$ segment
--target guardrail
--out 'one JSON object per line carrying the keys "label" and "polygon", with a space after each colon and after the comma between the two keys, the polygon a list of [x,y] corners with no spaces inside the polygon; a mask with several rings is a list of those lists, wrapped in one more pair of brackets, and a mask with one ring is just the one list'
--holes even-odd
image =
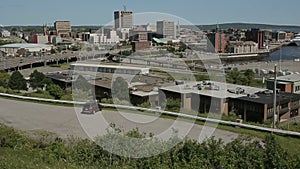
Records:
{"label": "guardrail", "polygon": [[58,100],[48,99],[42,98],[38,98],[23,96],[8,94],[4,93],[0,93],[0,96],[2,96],[14,98],[21,99],[30,100],[37,101],[50,102],[55,103],[70,104],[75,104],[82,105],[86,102],[69,101],[65,100]]}
{"label": "guardrail", "polygon": [[[264,127],[240,123],[227,121],[216,119],[200,117],[192,115],[185,114],[172,112],[161,110],[145,108],[132,106],[119,105],[111,104],[106,104],[100,103],[101,106],[106,107],[119,108],[123,109],[136,110],[147,111],[149,112],[162,114],[175,116],[190,119],[197,120],[214,123],[226,125],[242,127],[243,128],[253,129],[266,132],[270,132],[300,137],[300,133],[298,132],[289,131],[285,130],[268,128]],[[10,97],[14,98],[30,100],[48,102],[58,103],[69,104],[82,105],[86,103],[84,102],[70,101],[62,100],[58,100],[39,98],[29,97],[25,96],[21,96],[3,93],[0,93],[0,96]]]}

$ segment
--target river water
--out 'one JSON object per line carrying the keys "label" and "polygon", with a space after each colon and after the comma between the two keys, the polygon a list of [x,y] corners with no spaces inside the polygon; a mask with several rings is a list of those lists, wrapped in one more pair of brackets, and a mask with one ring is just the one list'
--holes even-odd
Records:
{"label": "river water", "polygon": [[275,61],[280,60],[280,54],[281,56],[281,60],[292,60],[296,58],[300,58],[300,46],[285,46],[278,50],[272,53],[271,53],[269,58],[266,59],[269,61]]}

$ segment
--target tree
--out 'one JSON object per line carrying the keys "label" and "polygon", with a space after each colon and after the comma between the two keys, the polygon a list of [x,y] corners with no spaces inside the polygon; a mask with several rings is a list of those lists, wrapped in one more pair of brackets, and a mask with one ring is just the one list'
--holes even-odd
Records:
{"label": "tree", "polygon": [[290,159],[287,153],[280,145],[276,139],[274,135],[267,135],[265,139],[265,167],[268,168],[289,168],[288,166],[288,162]]}
{"label": "tree", "polygon": [[247,79],[247,85],[249,85],[253,82],[255,73],[254,73],[252,69],[247,69],[244,74]]}
{"label": "tree", "polygon": [[227,78],[227,82],[235,84],[244,85],[250,85],[254,80],[254,74],[256,74],[252,71],[254,70],[248,69],[244,72],[246,73],[243,73],[239,72],[237,68],[234,68],[233,70],[228,73]]}
{"label": "tree", "polygon": [[175,112],[179,112],[181,107],[181,101],[182,100],[169,98],[165,101],[168,101],[164,104],[166,104],[166,110],[168,111]]}
{"label": "tree", "polygon": [[50,51],[51,54],[55,54],[56,52],[56,51],[53,47]]}
{"label": "tree", "polygon": [[26,81],[23,76],[19,71],[15,71],[11,76],[8,83],[9,88],[11,88],[13,90],[27,90],[27,85]]}
{"label": "tree", "polygon": [[182,43],[179,47],[178,51],[181,52],[185,52],[185,51],[187,48],[186,44]]}
{"label": "tree", "polygon": [[0,86],[7,88],[8,87],[8,83],[10,78],[10,75],[6,72],[2,70],[0,72]]}
{"label": "tree", "polygon": [[30,80],[29,78],[30,87],[32,87],[34,89],[39,88],[43,88],[45,84],[44,83],[45,81],[44,80],[46,77],[43,73],[39,72],[36,70],[34,70],[34,72],[30,74]]}
{"label": "tree", "polygon": [[81,75],[79,75],[75,82],[73,84],[73,88],[75,89],[79,89],[83,91],[90,91],[88,90],[92,89],[92,85]]}
{"label": "tree", "polygon": [[227,74],[227,82],[231,83],[236,84],[238,83],[240,76],[241,78],[241,73],[235,68]]}
{"label": "tree", "polygon": [[124,100],[129,101],[129,96],[128,83],[121,77],[117,77],[115,81],[113,83],[111,91],[112,91],[112,97],[115,98],[119,99],[120,100]]}
{"label": "tree", "polygon": [[47,87],[47,91],[49,91],[49,94],[55,97],[55,99],[59,99],[64,95],[64,91],[59,87],[61,86],[54,84],[52,84]]}

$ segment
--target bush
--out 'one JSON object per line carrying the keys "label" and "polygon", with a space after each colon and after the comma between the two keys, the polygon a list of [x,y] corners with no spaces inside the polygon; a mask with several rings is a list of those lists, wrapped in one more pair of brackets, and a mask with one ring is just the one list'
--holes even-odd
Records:
{"label": "bush", "polygon": [[139,105],[138,106],[138,107],[147,108],[151,108],[151,104],[149,102],[145,102]]}
{"label": "bush", "polygon": [[52,84],[47,87],[47,91],[49,91],[49,94],[55,97],[55,99],[59,99],[64,95],[64,91],[59,87],[61,86],[54,84]]}
{"label": "bush", "polygon": [[11,89],[7,89],[6,93],[9,94],[16,94],[17,92]]}
{"label": "bush", "polygon": [[109,104],[113,104],[113,102],[112,98],[103,98],[102,100],[101,98],[101,103]]}
{"label": "bush", "polygon": [[0,93],[6,93],[8,89],[1,86],[0,87]]}
{"label": "bush", "polygon": [[62,96],[61,99],[62,100],[66,100],[73,101],[73,97],[72,94],[66,94]]}
{"label": "bush", "polygon": [[25,146],[25,145],[30,143],[29,139],[21,134],[21,133],[12,128],[1,125],[0,126],[0,147],[17,148],[21,148]]}

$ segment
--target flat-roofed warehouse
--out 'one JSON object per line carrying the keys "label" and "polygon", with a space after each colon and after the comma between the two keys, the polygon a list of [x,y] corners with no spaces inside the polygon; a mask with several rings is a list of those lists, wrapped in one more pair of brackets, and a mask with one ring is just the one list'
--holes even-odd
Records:
{"label": "flat-roofed warehouse", "polygon": [[163,87],[159,89],[159,93],[160,103],[164,102],[166,98],[170,98],[177,99],[181,100],[181,107],[187,110],[192,110],[201,113],[207,113],[211,112],[218,113],[223,113],[227,115],[234,110],[235,106],[234,102],[233,102],[232,98],[236,98],[246,96],[253,93],[266,90],[266,89],[238,85],[226,83],[211,81],[206,81],[202,82],[188,82],[184,84],[178,85],[173,86]]}
{"label": "flat-roofed warehouse", "polygon": [[[274,116],[273,101],[274,95],[272,90],[265,90],[265,91],[242,97],[235,99],[236,106],[236,110],[238,114],[242,115],[244,121],[264,122],[268,120],[272,120]],[[276,100],[276,111],[277,119],[280,123],[293,117],[299,116],[300,106],[300,94],[290,93],[279,91],[277,91]]]}

